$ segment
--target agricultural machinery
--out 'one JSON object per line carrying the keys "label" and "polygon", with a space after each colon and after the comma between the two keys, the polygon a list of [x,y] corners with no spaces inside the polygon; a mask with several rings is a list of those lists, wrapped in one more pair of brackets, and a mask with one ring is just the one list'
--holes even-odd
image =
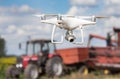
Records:
{"label": "agricultural machinery", "polygon": [[[93,46],[90,48],[89,49],[89,58],[87,62],[88,67],[94,69],[100,69],[104,74],[108,74],[113,72],[117,72],[120,71],[119,68],[120,70],[120,29],[118,28],[113,28],[114,34],[112,35],[111,36],[108,32],[107,37],[107,38],[97,35],[91,34],[88,42],[88,47],[90,44],[90,42],[92,38],[96,38],[98,39],[105,40],[106,42],[106,47],[99,47]],[[112,39],[112,36],[115,36],[115,39]]]}
{"label": "agricultural machinery", "polygon": [[[88,43],[88,47],[74,48],[56,49],[55,44],[51,43],[51,40],[41,39],[37,40],[30,40],[26,42],[26,55],[24,55],[18,58],[17,61],[16,65],[15,65],[10,68],[9,69],[9,73],[10,71],[12,72],[10,75],[18,77],[22,70],[24,73],[24,75],[26,79],[37,79],[41,74],[46,73],[49,77],[60,76],[64,73],[69,72],[72,70],[77,70],[81,73],[84,74],[88,74],[90,70],[100,70],[106,74],[108,74],[111,70],[111,72],[115,71],[119,71],[120,67],[120,29],[116,28],[113,28],[114,32],[117,37],[114,41],[113,39],[107,37],[107,38],[97,35],[95,35],[91,34]],[[90,46],[90,43],[92,38],[97,38],[106,41],[107,45],[106,47],[102,47]],[[115,45],[111,45],[114,43],[115,43]],[[19,73],[14,73],[17,72]],[[20,46],[21,48],[21,45]],[[15,69],[12,69],[13,68]]]}

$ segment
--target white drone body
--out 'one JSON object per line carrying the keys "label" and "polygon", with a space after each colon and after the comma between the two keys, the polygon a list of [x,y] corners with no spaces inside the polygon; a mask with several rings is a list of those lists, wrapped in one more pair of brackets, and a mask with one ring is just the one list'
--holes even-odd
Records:
{"label": "white drone body", "polygon": [[[75,44],[83,44],[84,42],[84,36],[82,27],[88,25],[92,25],[96,24],[96,18],[105,18],[103,17],[88,16],[77,16],[65,15],[61,15],[57,14],[59,15],[49,14],[45,14],[47,15],[34,15],[41,18],[41,23],[45,23],[54,25],[51,37],[51,42],[54,43],[63,43],[63,38],[64,40],[63,36],[65,35],[62,35],[61,40],[60,42],[55,42],[54,40],[54,36],[56,28],[56,27],[60,27],[59,28],[67,30],[65,38],[67,41],[72,42]],[[76,29],[79,28],[80,29],[81,37],[81,41],[79,42],[75,42],[73,41],[77,38],[73,35],[73,30]],[[47,17],[53,17],[48,19],[47,18]]]}

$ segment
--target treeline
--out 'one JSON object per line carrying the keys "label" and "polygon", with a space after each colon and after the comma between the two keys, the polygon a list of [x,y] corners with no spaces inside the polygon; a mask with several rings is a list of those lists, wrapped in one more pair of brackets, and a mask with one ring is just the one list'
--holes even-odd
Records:
{"label": "treeline", "polygon": [[6,56],[6,42],[4,38],[0,37],[0,57]]}

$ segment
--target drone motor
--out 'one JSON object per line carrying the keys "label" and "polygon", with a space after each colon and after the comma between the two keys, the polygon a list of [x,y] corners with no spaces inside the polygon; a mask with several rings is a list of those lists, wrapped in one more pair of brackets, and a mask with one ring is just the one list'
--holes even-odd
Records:
{"label": "drone motor", "polygon": [[96,17],[94,16],[92,16],[91,20],[92,22],[96,22]]}

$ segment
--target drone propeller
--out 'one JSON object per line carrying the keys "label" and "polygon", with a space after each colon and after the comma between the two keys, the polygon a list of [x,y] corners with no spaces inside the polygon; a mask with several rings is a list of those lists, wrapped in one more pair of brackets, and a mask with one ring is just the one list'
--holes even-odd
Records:
{"label": "drone propeller", "polygon": [[109,18],[111,17],[105,16],[94,16],[97,18]]}
{"label": "drone propeller", "polygon": [[94,17],[95,18],[110,18],[107,16],[98,16],[92,15],[94,16],[76,16],[76,17],[84,19],[90,19]]}
{"label": "drone propeller", "polygon": [[94,22],[96,22],[96,19],[108,18],[110,17],[106,16],[92,16],[91,20]]}

